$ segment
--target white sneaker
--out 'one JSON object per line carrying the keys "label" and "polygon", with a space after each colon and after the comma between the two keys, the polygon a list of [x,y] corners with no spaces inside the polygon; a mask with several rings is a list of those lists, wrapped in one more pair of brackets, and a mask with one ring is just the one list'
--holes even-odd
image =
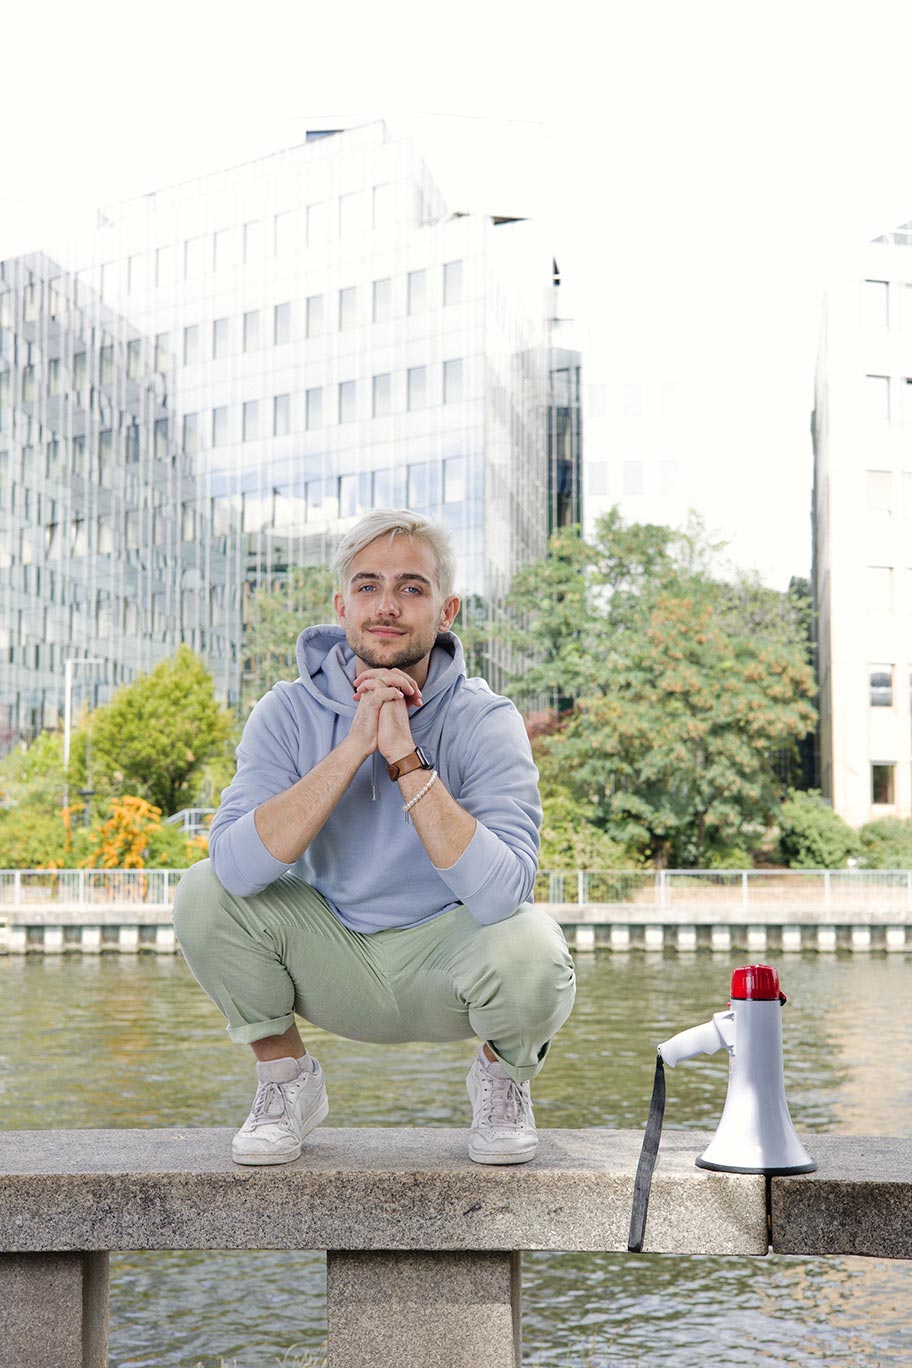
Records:
{"label": "white sneaker", "polygon": [[468,1149],[470,1159],[478,1163],[495,1164],[510,1164],[526,1162],[535,1157],[538,1143],[528,1081],[519,1085],[510,1077],[502,1064],[488,1062],[479,1052],[467,1076],[467,1089],[473,1108],[473,1120]]}
{"label": "white sneaker", "polygon": [[304,1067],[291,1057],[257,1064],[258,1086],[252,1109],[245,1123],[232,1140],[232,1157],[236,1163],[250,1165],[287,1163],[301,1156],[303,1139],[327,1117],[329,1111],[323,1070],[313,1056],[307,1056]]}

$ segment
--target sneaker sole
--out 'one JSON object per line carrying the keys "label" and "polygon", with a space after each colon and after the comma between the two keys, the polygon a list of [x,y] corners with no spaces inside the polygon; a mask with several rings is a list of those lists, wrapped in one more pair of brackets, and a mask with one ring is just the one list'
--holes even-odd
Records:
{"label": "sneaker sole", "polygon": [[484,1150],[482,1151],[474,1150],[471,1143],[468,1148],[469,1159],[477,1163],[492,1165],[508,1165],[524,1163],[533,1160],[537,1154],[537,1144],[530,1150],[522,1153],[501,1151],[501,1152]]}
{"label": "sneaker sole", "polygon": [[234,1162],[242,1165],[257,1166],[289,1163],[300,1157],[303,1146],[303,1140],[327,1117],[329,1110],[328,1098],[324,1098],[317,1110],[306,1121],[302,1134],[301,1141],[296,1146],[284,1151],[269,1151],[245,1152],[238,1150],[232,1143],[232,1158]]}

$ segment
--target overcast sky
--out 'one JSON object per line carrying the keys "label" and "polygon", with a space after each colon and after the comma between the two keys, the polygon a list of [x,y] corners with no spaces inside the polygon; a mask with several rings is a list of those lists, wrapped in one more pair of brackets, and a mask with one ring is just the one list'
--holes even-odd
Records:
{"label": "overcast sky", "polygon": [[912,217],[912,180],[908,141],[912,7],[895,3],[678,0],[674,3],[478,3],[303,3],[128,3],[43,4],[38,0],[5,13],[0,108],[3,129],[0,256],[54,244],[102,205],[294,143],[317,113],[460,115],[544,126],[543,211],[553,227],[561,268],[581,322],[587,381],[608,384],[652,373],[677,380],[691,402],[676,441],[712,524],[733,538],[733,553],[779,587],[809,569],[810,412],[818,306],[822,286],[857,244]]}

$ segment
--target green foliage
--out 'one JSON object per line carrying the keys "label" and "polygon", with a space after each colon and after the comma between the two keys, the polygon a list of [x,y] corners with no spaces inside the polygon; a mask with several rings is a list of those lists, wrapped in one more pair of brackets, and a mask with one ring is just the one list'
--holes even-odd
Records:
{"label": "green foliage", "polygon": [[912,869],[912,819],[902,819],[895,817],[885,817],[863,825],[859,833],[861,863],[870,868],[893,869]]}
{"label": "green foliage", "polygon": [[542,744],[558,767],[566,789],[600,829],[640,859],[686,867],[721,859],[732,846],[744,846],[746,829],[770,821],[782,794],[776,762],[814,723],[813,680],[797,604],[789,597],[764,588],[757,579],[718,564],[720,551],[695,520],[682,532],[655,525],[625,524],[616,509],[599,520],[595,540],[587,545],[575,531],[556,533],[548,560],[521,572],[514,583],[512,605],[528,626],[514,635],[518,646],[537,654],[541,662],[527,672],[515,691],[545,693],[570,704],[559,729]]}
{"label": "green foliage", "polygon": [[308,626],[337,621],[333,605],[333,586],[331,572],[323,566],[299,566],[290,571],[286,581],[278,588],[256,590],[249,600],[246,627],[246,643],[248,659],[248,676],[245,682],[245,703],[249,708],[279,680],[294,680],[300,675],[296,662],[296,642],[301,631]]}
{"label": "green foliage", "polygon": [[109,703],[98,708],[72,743],[71,789],[86,787],[87,755],[91,755],[91,784],[102,802],[126,793],[145,799],[168,815],[194,802],[196,782],[207,762],[227,752],[234,733],[234,718],[216,701],[212,678],[199,658],[183,644],[173,656],[161,662],[154,670],[120,689]]}
{"label": "green foliage", "polygon": [[544,782],[541,786],[544,813],[541,831],[540,868],[550,870],[590,870],[629,869],[638,863],[637,857],[616,841],[595,823],[593,810],[583,810],[570,792]]}
{"label": "green foliage", "polygon": [[8,807],[25,802],[45,809],[60,806],[63,796],[63,736],[58,732],[41,732],[27,749],[15,748],[0,760],[0,806]]}
{"label": "green foliage", "polygon": [[778,812],[779,840],[779,852],[783,862],[794,868],[820,869],[845,867],[848,858],[859,855],[860,845],[858,834],[823,801],[818,790],[802,792],[791,790]]}
{"label": "green foliage", "polygon": [[68,863],[66,849],[66,830],[58,808],[43,809],[40,805],[24,804],[0,812],[0,868],[39,868],[62,867]]}

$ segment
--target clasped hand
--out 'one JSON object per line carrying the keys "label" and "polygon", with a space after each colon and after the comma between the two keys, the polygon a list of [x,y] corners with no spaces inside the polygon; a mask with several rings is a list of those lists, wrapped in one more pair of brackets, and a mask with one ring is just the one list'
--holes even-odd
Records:
{"label": "clasped hand", "polygon": [[422,701],[420,688],[410,676],[398,668],[371,668],[361,672],[354,681],[354,698],[358,706],[350,734],[368,747],[367,755],[379,750],[388,762],[392,763],[406,755],[414,746],[408,716],[409,709],[420,706]]}

